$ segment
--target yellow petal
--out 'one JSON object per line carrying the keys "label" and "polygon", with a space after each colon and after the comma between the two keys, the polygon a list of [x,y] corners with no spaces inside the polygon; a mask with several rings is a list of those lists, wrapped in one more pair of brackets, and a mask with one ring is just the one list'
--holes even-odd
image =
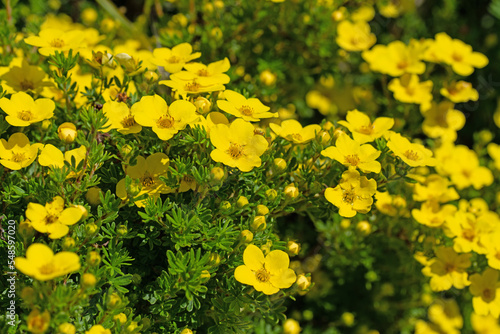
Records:
{"label": "yellow petal", "polygon": [[258,271],[258,270],[263,268],[265,261],[265,259],[263,253],[260,248],[254,245],[250,245],[246,247],[246,248],[243,255],[243,260],[246,266],[250,269],[254,271]]}
{"label": "yellow petal", "polygon": [[234,274],[236,280],[241,283],[250,285],[254,285],[257,281],[256,277],[254,272],[250,270],[247,266],[243,265],[236,267]]}
{"label": "yellow petal", "polygon": [[289,266],[289,257],[284,251],[278,250],[274,250],[269,253],[265,258],[265,268],[272,274],[277,273],[288,268]]}

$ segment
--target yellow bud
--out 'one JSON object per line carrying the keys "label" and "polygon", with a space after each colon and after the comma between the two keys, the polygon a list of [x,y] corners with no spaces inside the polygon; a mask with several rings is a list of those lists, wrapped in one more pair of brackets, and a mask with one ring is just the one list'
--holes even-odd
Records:
{"label": "yellow bud", "polygon": [[340,8],[332,13],[332,19],[337,22],[342,20],[345,19],[346,8],[344,7],[340,7]]}
{"label": "yellow bud", "polygon": [[89,189],[88,190],[85,196],[88,203],[95,206],[101,204],[100,193],[101,193],[101,189],[98,187],[93,187]]}
{"label": "yellow bud", "polygon": [[257,215],[264,216],[268,214],[269,212],[269,210],[267,206],[258,204],[260,205],[257,205],[256,210]]}
{"label": "yellow bud", "polygon": [[133,321],[127,326],[126,331],[126,332],[131,333],[132,333],[137,329],[138,325],[138,323],[134,321]]}
{"label": "yellow bud", "polygon": [[153,83],[157,82],[159,78],[158,74],[154,71],[146,71],[144,74],[144,76],[145,80],[149,83]]}
{"label": "yellow bud", "polygon": [[97,18],[98,18],[98,14],[96,10],[92,8],[86,8],[81,12],[81,16],[82,22],[86,25],[91,25],[96,22]]}
{"label": "yellow bud", "polygon": [[299,190],[295,187],[294,183],[290,183],[292,184],[287,185],[284,190],[285,196],[290,199],[293,199],[298,197],[299,195]]}
{"label": "yellow bud", "polygon": [[87,258],[87,262],[92,266],[96,266],[99,265],[101,261],[101,257],[98,252],[94,251],[90,251]]}
{"label": "yellow bud", "polygon": [[245,68],[242,66],[237,66],[235,70],[235,74],[239,76],[244,76],[245,74]]}
{"label": "yellow bud", "polygon": [[243,243],[250,243],[253,239],[253,233],[251,231],[247,230],[243,230],[240,234],[240,237]]}
{"label": "yellow bud", "polygon": [[[213,3],[216,8],[219,9],[223,9],[225,7],[224,2],[220,0],[215,0],[217,1],[213,1],[215,2]],[[184,334],[183,332],[182,334]]]}
{"label": "yellow bud", "polygon": [[221,256],[216,253],[211,253],[209,259],[209,263],[214,266],[218,266],[219,265],[221,261]]}
{"label": "yellow bud", "polygon": [[325,131],[328,131],[332,129],[335,129],[335,127],[333,123],[329,121],[328,121],[324,123],[322,127]]}
{"label": "yellow bud", "polygon": [[230,202],[228,201],[225,201],[221,202],[221,209],[225,211],[230,210],[232,206]]}
{"label": "yellow bud", "polygon": [[353,314],[349,312],[344,312],[341,316],[342,323],[347,326],[350,327],[354,324],[355,318]]}
{"label": "yellow bud", "polygon": [[346,133],[342,130],[338,128],[336,130],[335,128],[334,134],[334,138],[337,139],[343,134],[344,134]]}
{"label": "yellow bud", "polygon": [[78,133],[74,124],[69,122],[65,122],[58,127],[58,137],[63,141],[66,143],[72,143],[76,138]]}
{"label": "yellow bud", "polygon": [[308,277],[303,274],[301,274],[297,276],[296,284],[298,285],[299,289],[303,291],[308,289],[310,287],[311,283],[311,278],[310,276]]}
{"label": "yellow bud", "polygon": [[265,194],[266,194],[266,196],[269,201],[274,201],[272,200],[276,199],[277,195],[278,195],[276,190],[272,189],[268,189]]}
{"label": "yellow bud", "polygon": [[200,278],[201,276],[202,281],[208,281],[208,280],[211,276],[208,270],[203,270],[201,273]]}
{"label": "yellow bud", "polygon": [[187,328],[186,328],[182,330],[180,334],[193,334],[193,331]]}
{"label": "yellow bud", "polygon": [[63,250],[67,250],[72,248],[74,247],[76,243],[74,239],[71,237],[67,236],[63,239],[62,246]]}
{"label": "yellow bud", "polygon": [[107,307],[111,309],[116,307],[120,305],[122,300],[121,301],[121,297],[115,292],[111,293],[113,294],[108,295],[107,302]]}
{"label": "yellow bud", "polygon": [[219,167],[213,167],[211,170],[211,176],[212,180],[217,182],[221,181],[224,177],[225,176],[225,172],[223,168]]}
{"label": "yellow bud", "polygon": [[45,131],[46,131],[51,127],[52,123],[50,120],[46,120],[42,121],[42,130]]}
{"label": "yellow bud", "polygon": [[300,333],[301,329],[300,325],[299,324],[296,320],[292,319],[288,319],[284,322],[283,327],[283,333],[286,334],[296,334]]}
{"label": "yellow bud", "polygon": [[287,166],[287,164],[285,160],[281,158],[277,158],[273,160],[273,165],[276,171],[281,172],[285,170]]}
{"label": "yellow bud", "polygon": [[252,230],[257,231],[261,231],[265,229],[267,224],[264,216],[256,216],[250,226]]}
{"label": "yellow bud", "polygon": [[214,27],[210,32],[211,37],[215,39],[216,40],[221,40],[223,36],[223,34],[222,30],[218,27]]}
{"label": "yellow bud", "polygon": [[300,244],[297,243],[293,241],[288,241],[287,246],[287,250],[289,255],[292,256],[296,255],[299,253],[300,249]]}
{"label": "yellow bud", "polygon": [[326,131],[320,131],[319,134],[320,139],[322,144],[327,144],[331,139],[331,138],[330,134]]}
{"label": "yellow bud", "polygon": [[82,275],[81,284],[83,288],[91,288],[95,286],[97,282],[96,276],[90,273],[86,273]]}
{"label": "yellow bud", "polygon": [[250,82],[252,80],[252,76],[249,74],[245,74],[243,78],[244,81],[246,82]]}
{"label": "yellow bud", "polygon": [[200,97],[202,96],[199,97],[198,96],[194,102],[195,107],[196,106],[198,112],[202,114],[205,114],[211,111],[212,104],[209,100],[204,97]]}
{"label": "yellow bud", "polygon": [[358,222],[356,226],[356,229],[363,234],[367,235],[371,233],[371,224],[367,221],[360,221],[362,222]]}
{"label": "yellow bud", "polygon": [[112,318],[116,321],[119,321],[122,325],[127,322],[127,317],[124,313],[120,313],[116,315]]}
{"label": "yellow bud", "polygon": [[107,33],[111,31],[115,28],[116,24],[115,23],[112,19],[108,18],[106,18],[102,20],[100,26],[101,30],[103,33]]}
{"label": "yellow bud", "polygon": [[479,132],[479,138],[482,143],[486,144],[490,142],[493,138],[493,134],[488,130],[483,130]]}
{"label": "yellow bud", "polygon": [[267,86],[271,86],[276,83],[277,78],[276,74],[275,74],[269,70],[268,71],[267,69],[260,73],[260,74],[259,78],[262,83]]}
{"label": "yellow bud", "polygon": [[86,231],[89,235],[93,235],[94,234],[98,231],[99,227],[94,223],[90,223],[85,226]]}
{"label": "yellow bud", "polygon": [[236,203],[239,208],[242,208],[249,204],[249,203],[248,199],[244,196],[240,196],[237,201],[237,203]]}
{"label": "yellow bud", "polygon": [[76,333],[76,329],[74,325],[67,322],[65,322],[58,326],[58,333],[61,334],[74,334]]}
{"label": "yellow bud", "polygon": [[273,244],[271,240],[267,240],[265,244],[260,247],[264,254],[267,255],[271,250],[271,248]]}
{"label": "yellow bud", "polygon": [[214,11],[214,7],[213,4],[209,3],[206,3],[203,8],[203,11],[207,13],[210,13]]}
{"label": "yellow bud", "polygon": [[22,289],[21,293],[21,297],[26,303],[30,304],[34,302],[36,298],[36,294],[34,289],[31,287],[26,287]]}
{"label": "yellow bud", "polygon": [[119,225],[117,228],[117,234],[123,236],[127,234],[128,232],[128,230],[126,226],[124,225]]}
{"label": "yellow bud", "polygon": [[351,221],[347,219],[343,219],[340,224],[341,228],[344,229],[348,229],[350,227],[351,223]]}

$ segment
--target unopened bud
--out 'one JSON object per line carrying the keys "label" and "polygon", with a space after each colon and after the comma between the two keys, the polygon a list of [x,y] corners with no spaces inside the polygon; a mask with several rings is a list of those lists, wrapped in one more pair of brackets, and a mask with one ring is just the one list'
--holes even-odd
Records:
{"label": "unopened bud", "polygon": [[200,97],[202,96],[199,97],[198,96],[194,102],[195,107],[196,106],[198,112],[202,114],[205,114],[211,111],[212,104],[209,100],[204,97]]}
{"label": "unopened bud", "polygon": [[96,276],[90,273],[86,273],[82,275],[81,284],[83,288],[91,288],[95,286],[97,282]]}
{"label": "unopened bud", "polygon": [[66,143],[72,143],[76,138],[78,133],[74,124],[69,122],[65,122],[58,127],[58,137],[63,141]]}
{"label": "unopened bud", "polygon": [[253,239],[253,233],[251,231],[247,230],[243,230],[240,234],[240,237],[243,243],[250,243]]}
{"label": "unopened bud", "polygon": [[299,190],[295,187],[294,183],[290,183],[292,184],[287,185],[284,190],[285,196],[290,199],[293,199],[298,197],[299,195]]}
{"label": "unopened bud", "polygon": [[257,215],[264,216],[268,214],[269,212],[269,208],[267,206],[259,204],[258,206],[257,204],[256,211]]}
{"label": "unopened bud", "polygon": [[236,203],[239,208],[242,208],[249,204],[249,203],[248,199],[244,196],[240,196],[237,201],[237,203]]}
{"label": "unopened bud", "polygon": [[267,224],[264,216],[256,216],[250,226],[253,231],[261,231],[265,229]]}
{"label": "unopened bud", "polygon": [[300,244],[297,243],[293,241],[288,241],[287,246],[287,250],[289,255],[292,256],[296,255],[299,253],[300,249]]}

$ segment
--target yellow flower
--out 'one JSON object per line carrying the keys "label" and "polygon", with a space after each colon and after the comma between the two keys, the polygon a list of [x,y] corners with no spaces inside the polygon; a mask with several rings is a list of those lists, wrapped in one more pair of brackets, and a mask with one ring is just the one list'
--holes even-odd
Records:
{"label": "yellow flower", "polygon": [[256,98],[251,98],[247,99],[242,95],[238,93],[231,90],[224,90],[224,96],[226,100],[217,100],[217,106],[224,111],[228,113],[237,117],[240,117],[246,121],[252,121],[256,122],[263,118],[267,118],[276,117],[276,113],[272,113],[268,112],[270,108],[262,104],[260,100]]}
{"label": "yellow flower", "polygon": [[455,300],[450,299],[448,300],[439,300],[435,303],[429,307],[428,314],[429,319],[435,324],[439,326],[442,332],[448,334],[460,334],[460,330],[463,326],[463,319],[461,315],[460,309]]}
{"label": "yellow flower", "polygon": [[449,85],[440,89],[440,94],[446,97],[451,101],[455,103],[465,102],[472,101],[477,101],[479,96],[477,91],[473,88],[471,83],[463,81],[454,81]]}
{"label": "yellow flower", "polygon": [[197,184],[195,180],[192,176],[188,175],[184,175],[181,179],[180,181],[179,188],[176,190],[179,192],[185,192],[191,190],[195,191],[197,186]]}
{"label": "yellow flower", "polygon": [[453,286],[458,289],[462,289],[470,284],[467,278],[468,277],[467,270],[471,264],[470,257],[471,259],[472,254],[458,254],[450,247],[438,247],[435,251],[436,257],[428,261],[425,268],[421,269],[423,274],[431,278],[430,283],[431,289],[434,291],[444,291],[448,290]]}
{"label": "yellow flower", "polygon": [[28,331],[32,333],[39,334],[46,332],[50,324],[51,317],[49,312],[47,310],[40,314],[40,311],[37,309],[33,309],[35,310],[31,311],[28,317],[27,322]]}
{"label": "yellow flower", "polygon": [[44,98],[38,99],[36,101],[29,95],[23,92],[18,92],[20,93],[13,94],[10,99],[4,98],[0,99],[0,107],[7,113],[6,120],[8,123],[14,126],[28,126],[31,124],[39,122],[44,120],[49,119],[53,116],[53,112],[55,108],[55,104],[52,100]]}
{"label": "yellow flower", "polygon": [[304,144],[314,139],[321,130],[321,126],[317,124],[312,124],[304,127],[296,120],[291,119],[284,121],[279,125],[272,123],[268,124],[274,132],[279,136],[287,140],[296,144]]}
{"label": "yellow flower", "polygon": [[408,212],[406,208],[407,204],[405,198],[399,195],[392,195],[387,192],[380,192],[376,191],[375,198],[376,199],[375,204],[378,210],[384,214],[391,216],[403,216],[401,215],[407,216]]}
{"label": "yellow flower", "polygon": [[84,333],[87,334],[111,334],[111,332],[109,329],[105,329],[102,325],[93,325],[89,330]]}
{"label": "yellow flower", "polygon": [[361,51],[369,49],[376,42],[376,38],[374,34],[370,32],[370,27],[368,23],[364,21],[358,21],[354,23],[347,21],[341,21],[337,27],[337,34],[336,41],[339,46],[343,49],[347,51]]}
{"label": "yellow flower", "polygon": [[155,65],[164,67],[165,71],[171,73],[176,73],[182,70],[182,69],[186,63],[201,56],[201,53],[199,52],[192,53],[192,46],[188,43],[182,43],[170,49],[168,48],[158,48],[153,50],[153,57],[149,60]]}
{"label": "yellow flower", "polygon": [[290,261],[288,255],[284,252],[280,250],[271,251],[265,258],[262,251],[256,245],[248,245],[245,250],[243,256],[244,265],[238,266],[235,270],[234,276],[236,280],[243,284],[252,285],[256,290],[268,295],[275,294],[281,289],[289,288],[296,280],[296,274],[292,269],[288,268]]}
{"label": "yellow flower", "polygon": [[443,203],[459,199],[459,196],[455,189],[449,186],[449,180],[437,174],[431,174],[425,179],[424,184],[419,183],[415,184],[413,195],[413,199],[416,201],[434,201],[438,202]]}
{"label": "yellow flower", "polygon": [[[492,268],[500,270],[500,243],[498,243],[500,236],[500,230],[496,229],[495,231],[486,238],[485,242],[486,252],[487,250],[486,256],[488,261],[488,265]],[[497,218],[497,224],[500,224],[500,223]]]}
{"label": "yellow flower", "polygon": [[409,46],[400,41],[394,41],[386,46],[382,45],[377,45],[370,50],[364,51],[362,54],[363,59],[368,62],[371,70],[377,72],[387,74],[396,77],[400,76],[406,73],[417,74],[422,74],[425,70],[425,65],[421,60],[421,48],[418,42],[412,41]]}
{"label": "yellow flower", "polygon": [[24,274],[40,281],[45,281],[74,272],[80,269],[80,259],[78,255],[72,252],[60,252],[54,255],[53,251],[45,244],[35,243],[30,245],[26,252],[26,258],[22,257],[16,257],[15,262],[16,268]]}
{"label": "yellow flower", "polygon": [[74,325],[67,322],[65,322],[58,326],[58,330],[60,334],[74,334],[76,333],[76,329]]}
{"label": "yellow flower", "polygon": [[342,178],[339,184],[334,188],[327,188],[325,191],[325,196],[328,201],[339,208],[339,215],[349,218],[354,216],[358,213],[366,213],[370,211],[373,200],[372,196],[376,193],[377,185],[375,179],[367,179],[366,176],[361,176],[357,170],[349,169],[342,174]]}
{"label": "yellow flower", "polygon": [[419,82],[418,76],[414,74],[405,74],[399,78],[393,79],[388,85],[388,89],[394,93],[394,98],[400,102],[409,103],[414,103],[422,105],[422,108],[427,109],[430,105],[433,98],[431,91],[432,91],[433,84],[430,80],[423,82]]}
{"label": "yellow flower", "polygon": [[481,274],[477,274],[471,275],[470,280],[471,284],[469,288],[471,293],[473,296],[473,307],[475,312],[479,315],[486,316],[490,314],[497,319],[500,314],[500,282],[498,282],[499,275],[499,271],[489,268],[488,268]]}
{"label": "yellow flower", "polygon": [[381,169],[381,164],[374,159],[379,158],[380,152],[370,145],[369,144],[361,145],[345,134],[342,134],[337,140],[334,146],[324,149],[321,153],[322,155],[335,160],[348,167],[354,169],[358,168],[360,170],[366,173],[372,172],[379,173]]}
{"label": "yellow flower", "polygon": [[172,76],[170,80],[165,80],[159,81],[159,85],[165,85],[172,88],[177,93],[185,98],[190,94],[196,94],[205,93],[224,90],[225,86],[221,84],[213,84],[203,85],[195,78],[188,80],[183,80],[176,76]]}
{"label": "yellow flower", "polygon": [[[39,164],[43,166],[47,166],[53,168],[64,168],[64,162],[67,161],[70,165],[73,157],[74,158],[76,167],[86,158],[87,148],[83,145],[76,149],[68,151],[63,154],[60,150],[51,144],[46,144],[41,151],[38,160]],[[71,178],[76,177],[77,173],[71,172],[66,178]]]}
{"label": "yellow flower", "polygon": [[[140,196],[147,193],[149,197],[158,198],[162,194],[173,191],[160,180],[159,176],[165,176],[168,170],[169,160],[167,156],[163,153],[155,153],[146,158],[138,155],[136,165],[126,167],[126,174],[136,182],[131,185],[137,190],[136,196]],[[128,198],[125,180],[124,178],[117,183],[116,190],[117,196],[122,199]],[[134,203],[139,207],[145,207],[145,200],[139,200]]]}
{"label": "yellow flower", "polygon": [[453,39],[448,35],[443,32],[436,34],[435,39],[430,45],[423,58],[429,61],[443,62],[451,66],[454,72],[460,75],[465,76],[472,74],[475,68],[484,68],[488,63],[488,58],[479,52],[473,52],[472,47],[457,39]]}
{"label": "yellow flower", "polygon": [[436,164],[436,160],[432,156],[432,151],[431,151],[420,144],[412,143],[406,138],[402,137],[399,133],[394,133],[390,138],[387,145],[391,151],[403,160],[407,164],[412,167],[425,166],[433,166]]}
{"label": "yellow flower", "polygon": [[23,58],[16,58],[10,64],[7,71],[0,76],[0,79],[4,81],[2,85],[4,89],[7,93],[11,93],[23,91],[24,92],[32,92],[41,93],[44,88],[52,86],[54,85],[49,79],[47,74],[39,66],[31,65]]}
{"label": "yellow flower", "polygon": [[196,111],[196,107],[190,102],[182,100],[176,100],[169,107],[162,97],[158,95],[142,97],[140,101],[134,104],[131,109],[131,112],[134,116],[137,123],[143,126],[152,127],[152,129],[158,136],[161,140],[168,140],[173,137],[176,133],[185,128],[187,124],[194,122],[197,118]]}
{"label": "yellow flower", "polygon": [[457,210],[455,206],[450,204],[440,206],[439,202],[435,200],[430,200],[425,202],[421,205],[420,209],[414,208],[411,212],[414,219],[421,224],[431,227],[438,227],[442,225],[449,217],[453,216]]}
{"label": "yellow flower", "polygon": [[425,118],[422,127],[425,134],[431,138],[440,138],[446,141],[454,142],[457,137],[457,131],[463,128],[466,120],[464,115],[461,111],[454,109],[453,103],[447,101],[443,101],[438,104],[433,103],[429,109],[421,112]]}
{"label": "yellow flower", "polygon": [[478,314],[473,312],[471,315],[471,321],[472,327],[476,334],[500,334],[500,326],[497,319],[491,315],[486,316],[482,316]]}
{"label": "yellow flower", "polygon": [[382,137],[394,124],[394,119],[386,117],[382,117],[378,118],[372,123],[369,117],[365,114],[357,110],[352,110],[347,112],[346,121],[339,121],[338,123],[348,128],[352,135],[354,140],[360,144],[371,142],[378,138]]}
{"label": "yellow flower", "polygon": [[40,148],[44,145],[40,143],[30,145],[29,140],[24,134],[19,132],[11,135],[8,140],[1,139],[0,144],[0,163],[7,168],[14,170],[19,170],[30,165],[35,159]]}
{"label": "yellow flower", "polygon": [[211,129],[210,135],[210,139],[215,148],[210,155],[213,160],[224,164],[231,167],[235,167],[244,172],[250,171],[255,167],[259,167],[261,164],[260,156],[264,153],[268,146],[268,142],[263,136],[255,134],[253,125],[242,119],[237,119],[228,126],[220,123],[215,127]]}
{"label": "yellow flower", "polygon": [[229,75],[223,73],[228,71],[230,67],[229,59],[225,58],[222,60],[205,65],[201,63],[189,63],[184,65],[185,71],[181,71],[174,74],[170,77],[175,77],[185,81],[189,81],[195,79],[200,85],[205,86],[225,84],[229,83],[230,79]]}
{"label": "yellow flower", "polygon": [[495,168],[499,170],[500,170],[500,145],[494,143],[490,143],[487,147],[487,151],[491,158],[493,159]]}
{"label": "yellow flower", "polygon": [[39,36],[32,36],[24,39],[25,43],[30,45],[37,46],[39,53],[45,56],[54,55],[56,51],[67,53],[71,48],[74,54],[81,48],[85,46],[84,41],[85,35],[79,30],[72,30],[66,32],[62,30],[51,28],[40,30]]}
{"label": "yellow flower", "polygon": [[[131,134],[138,133],[142,130],[142,126],[138,124],[135,120],[134,115],[129,108],[126,103],[114,101],[107,101],[103,106],[103,111],[108,120],[104,127],[109,127],[103,131],[108,132],[109,130],[114,129],[123,134]],[[137,113],[137,108],[133,110]]]}
{"label": "yellow flower", "polygon": [[72,207],[64,209],[64,200],[59,196],[55,196],[53,201],[45,204],[45,206],[37,203],[29,203],[26,212],[26,216],[32,223],[33,228],[39,232],[44,233],[48,233],[50,238],[54,239],[58,239],[66,235],[69,231],[68,226],[73,225],[81,219],[82,215],[82,211],[76,207]]}
{"label": "yellow flower", "polygon": [[299,322],[293,319],[287,319],[283,324],[283,334],[299,334],[301,331],[302,330],[300,326]]}
{"label": "yellow flower", "polygon": [[448,237],[456,237],[453,239],[455,251],[467,253],[473,251],[480,254],[485,254],[489,251],[485,247],[488,242],[488,238],[493,231],[497,222],[498,224],[498,218],[492,213],[486,213],[478,217],[475,216],[471,213],[467,213],[459,211],[454,215],[449,217],[446,221],[445,232]]}

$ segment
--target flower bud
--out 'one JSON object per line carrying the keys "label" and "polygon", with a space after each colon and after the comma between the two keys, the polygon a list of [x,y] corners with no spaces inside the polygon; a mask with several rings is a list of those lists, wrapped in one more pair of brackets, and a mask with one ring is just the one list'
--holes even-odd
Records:
{"label": "flower bud", "polygon": [[35,290],[31,287],[24,287],[21,292],[21,297],[26,303],[30,304],[34,302],[36,298],[36,295]]}
{"label": "flower bud", "polygon": [[33,309],[30,313],[26,321],[27,323],[27,327],[29,332],[34,333],[43,333],[48,329],[50,322],[51,318],[50,314],[47,310],[42,313],[37,309]]}
{"label": "flower bud", "polygon": [[352,313],[348,312],[344,312],[341,316],[342,323],[346,326],[350,327],[353,326],[355,319],[354,315]]}
{"label": "flower bud", "polygon": [[193,334],[192,330],[191,330],[187,328],[186,328],[182,330],[180,334]]}
{"label": "flower bud", "polygon": [[108,295],[106,306],[107,304],[107,308],[111,309],[116,307],[120,305],[122,300],[121,301],[121,297],[115,292],[112,293]]}
{"label": "flower bud", "polygon": [[343,219],[340,223],[340,227],[343,229],[348,229],[350,227],[351,223],[352,222],[348,219]]}
{"label": "flower bud", "polygon": [[266,196],[269,201],[274,201],[272,200],[276,199],[277,195],[278,195],[276,190],[272,189],[268,189],[265,194],[266,194]]}
{"label": "flower bud", "polygon": [[225,172],[223,168],[219,167],[213,167],[211,170],[211,179],[216,182],[217,182],[221,181],[224,177],[225,176]]}
{"label": "flower bud", "polygon": [[86,273],[82,275],[81,284],[84,289],[86,289],[91,288],[95,286],[97,282],[96,276],[90,273]]}
{"label": "flower bud", "polygon": [[240,196],[238,199],[236,205],[237,203],[238,208],[242,208],[249,204],[249,203],[248,199],[244,196]]}
{"label": "flower bud", "polygon": [[138,323],[135,321],[133,321],[127,326],[126,331],[128,333],[133,333],[138,327]]}
{"label": "flower bud", "polygon": [[127,321],[127,317],[124,313],[120,313],[116,315],[112,318],[116,321],[119,321],[122,325],[126,323]]}
{"label": "flower bud", "polygon": [[284,159],[280,158],[276,158],[275,160],[274,158],[273,165],[274,169],[278,172],[282,172],[286,169],[287,165],[286,161]]}
{"label": "flower bud", "polygon": [[325,145],[326,144],[331,140],[331,138],[330,134],[326,131],[320,131],[319,134],[319,136],[321,143]]}
{"label": "flower bud", "polygon": [[287,185],[284,190],[285,196],[290,199],[293,199],[298,197],[299,195],[299,190],[295,187],[294,183],[290,183],[292,184]]}
{"label": "flower bud", "polygon": [[250,243],[253,239],[253,233],[251,231],[247,230],[243,230],[240,234],[240,239],[241,239],[243,243]]}
{"label": "flower bud", "polygon": [[221,40],[223,36],[223,34],[222,30],[218,27],[214,27],[210,32],[211,37],[212,37],[216,40]]}
{"label": "flower bud", "polygon": [[226,211],[230,210],[232,206],[230,202],[228,201],[225,201],[221,202],[221,210]]}
{"label": "flower bud", "polygon": [[334,138],[337,139],[343,134],[344,134],[346,133],[342,130],[338,128],[334,130]]}
{"label": "flower bud", "polygon": [[267,69],[260,73],[259,80],[266,86],[271,86],[276,83],[277,78],[276,74]]}
{"label": "flower bud", "polygon": [[205,282],[209,280],[211,276],[208,270],[203,270],[201,273],[200,277],[203,282]]}
{"label": "flower bud", "polygon": [[85,197],[89,204],[96,206],[97,205],[101,204],[100,193],[101,193],[101,189],[98,187],[91,187],[87,192],[85,196]]}
{"label": "flower bud", "polygon": [[52,123],[50,120],[46,120],[42,121],[42,130],[45,131],[46,131],[51,127]]}
{"label": "flower bud", "polygon": [[250,226],[253,231],[261,231],[265,229],[267,224],[266,223],[265,216],[256,216]]}
{"label": "flower bud", "polygon": [[97,21],[98,15],[97,11],[93,8],[89,8],[91,7],[87,8],[82,11],[80,17],[81,15],[82,22],[86,25],[91,25]]}
{"label": "flower bud", "polygon": [[95,251],[90,251],[92,252],[89,252],[87,257],[87,261],[91,266],[95,266],[99,265],[101,261],[101,257],[99,253]]}
{"label": "flower bud", "polygon": [[209,259],[209,264],[213,266],[218,266],[220,264],[221,260],[221,258],[219,254],[215,253],[211,253]]}
{"label": "flower bud", "polygon": [[74,325],[67,322],[65,322],[58,326],[58,333],[61,334],[74,334],[76,333],[76,329]]}
{"label": "flower bud", "polygon": [[371,233],[371,224],[367,221],[360,221],[362,222],[358,222],[356,226],[357,231],[358,231],[363,234],[367,235]]}
{"label": "flower bud", "polygon": [[290,256],[294,256],[298,254],[300,250],[300,244],[297,243],[293,241],[288,241],[287,245],[287,249],[288,253]]}
{"label": "flower bud", "polygon": [[138,63],[133,57],[126,53],[119,53],[114,56],[114,58],[118,63],[120,65],[128,72],[133,72],[137,70],[138,70]]}
{"label": "flower bud", "polygon": [[209,100],[204,97],[200,97],[202,96],[199,97],[198,96],[194,102],[195,107],[196,105],[197,111],[201,114],[205,114],[211,111],[212,104]]}
{"label": "flower bud", "polygon": [[322,130],[328,131],[332,129],[335,129],[335,127],[333,123],[329,121],[328,121],[324,123],[322,127],[324,129]]}
{"label": "flower bud", "polygon": [[76,241],[71,237],[67,236],[63,239],[62,244],[62,246],[63,250],[68,250],[72,248],[76,245]]}
{"label": "flower bud", "polygon": [[116,230],[118,235],[124,236],[125,235],[128,233],[128,230],[126,226],[124,225],[119,225]]}
{"label": "flower bud", "polygon": [[85,229],[88,235],[93,235],[98,231],[99,227],[94,223],[90,223],[86,225],[85,224]]}
{"label": "flower bud", "polygon": [[267,206],[259,204],[258,206],[257,204],[256,211],[257,215],[264,216],[268,214],[269,212],[269,208]]}
{"label": "flower bud", "polygon": [[65,122],[58,127],[58,138],[66,143],[72,143],[76,138],[78,133],[74,124],[69,122]]}
{"label": "flower bud", "polygon": [[154,71],[146,71],[144,74],[144,78],[147,82],[151,84],[157,82],[159,78],[158,74]]}
{"label": "flower bud", "polygon": [[106,33],[110,32],[111,31],[115,28],[116,24],[115,24],[114,20],[113,20],[109,18],[106,18],[101,21],[100,27],[101,32]]}
{"label": "flower bud", "polygon": [[299,324],[296,320],[292,319],[288,319],[284,322],[283,327],[283,333],[286,334],[296,334],[300,333],[301,329],[300,325]]}
{"label": "flower bud", "polygon": [[297,276],[297,278],[296,283],[300,290],[303,291],[307,290],[310,287],[311,283],[311,278],[310,276],[308,277],[303,274],[301,274]]}

